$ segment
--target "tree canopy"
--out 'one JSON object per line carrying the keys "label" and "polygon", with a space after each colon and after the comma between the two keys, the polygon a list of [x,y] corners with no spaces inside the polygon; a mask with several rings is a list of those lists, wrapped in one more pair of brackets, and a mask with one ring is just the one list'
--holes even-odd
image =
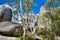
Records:
{"label": "tree canopy", "polygon": [[46,7],[49,7],[56,8],[60,6],[60,0],[47,0]]}

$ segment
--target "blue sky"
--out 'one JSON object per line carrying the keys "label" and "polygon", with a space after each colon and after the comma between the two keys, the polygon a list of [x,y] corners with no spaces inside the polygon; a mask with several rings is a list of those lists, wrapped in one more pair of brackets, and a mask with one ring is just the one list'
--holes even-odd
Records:
{"label": "blue sky", "polygon": [[38,13],[39,13],[40,9],[40,7],[44,5],[46,2],[46,0],[36,0],[35,5],[36,3],[36,8],[33,8],[35,14]]}
{"label": "blue sky", "polygon": [[[36,8],[33,8],[33,12],[36,14],[39,13],[40,9],[40,7],[44,5],[46,2],[46,0],[35,0],[37,1],[33,3],[36,4]],[[1,4],[0,5],[9,3],[5,1],[7,0],[0,0],[0,3],[3,3]],[[16,0],[11,0],[11,3],[14,3],[15,1]]]}

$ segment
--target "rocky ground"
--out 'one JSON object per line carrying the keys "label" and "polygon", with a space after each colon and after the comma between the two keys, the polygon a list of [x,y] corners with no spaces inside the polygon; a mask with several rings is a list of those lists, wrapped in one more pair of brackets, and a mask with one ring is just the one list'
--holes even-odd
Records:
{"label": "rocky ground", "polygon": [[0,40],[16,40],[18,38],[14,37],[9,37],[0,35]]}

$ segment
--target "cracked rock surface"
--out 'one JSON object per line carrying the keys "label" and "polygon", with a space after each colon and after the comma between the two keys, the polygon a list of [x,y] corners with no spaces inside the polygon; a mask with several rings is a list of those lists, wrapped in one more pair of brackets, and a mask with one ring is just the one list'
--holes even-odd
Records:
{"label": "cracked rock surface", "polygon": [[21,25],[17,23],[9,22],[5,21],[7,22],[0,22],[0,33],[1,35],[14,36],[18,36],[23,32],[22,27]]}

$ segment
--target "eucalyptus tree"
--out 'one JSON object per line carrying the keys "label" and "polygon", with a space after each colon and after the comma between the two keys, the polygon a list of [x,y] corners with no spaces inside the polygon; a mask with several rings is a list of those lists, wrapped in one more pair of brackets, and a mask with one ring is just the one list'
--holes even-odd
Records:
{"label": "eucalyptus tree", "polygon": [[[35,7],[35,5],[33,4],[35,2],[35,0],[15,0],[16,2],[15,4],[11,3],[12,0],[6,0],[8,2],[9,5],[13,7],[15,6],[15,7],[17,9],[16,11],[14,11],[14,13],[17,13],[17,10],[18,12],[22,13],[23,11],[24,13],[28,13],[32,11],[32,8],[34,6]],[[22,7],[22,8],[21,7]],[[22,9],[22,10],[21,10]]]}
{"label": "eucalyptus tree", "polygon": [[22,8],[26,14],[27,13],[28,13],[32,11],[32,7],[34,7],[36,6],[32,3],[36,1],[35,0],[26,0],[22,2]]}
{"label": "eucalyptus tree", "polygon": [[[47,0],[47,2],[45,6],[47,10],[47,8],[49,8],[49,10],[53,11],[51,13],[46,13],[42,16],[42,21],[44,24],[47,24],[47,27],[50,27],[51,28],[51,31],[55,35],[56,34],[56,35],[60,35],[60,32],[59,32],[60,28],[59,27],[60,26],[60,21],[59,20],[60,20],[60,17],[59,17],[60,15],[59,13],[60,13],[60,9],[57,9],[59,6],[60,5],[60,0]],[[52,23],[49,23],[49,21]],[[47,19],[49,19],[48,21]],[[51,8],[51,9],[50,9]],[[46,19],[45,19],[46,18]],[[51,21],[50,21],[51,20]],[[53,36],[53,35],[52,36]]]}
{"label": "eucalyptus tree", "polygon": [[[8,4],[14,7],[18,10],[14,11],[14,13],[17,13],[20,12],[22,14],[22,12],[26,13],[26,16],[23,16],[21,15],[21,18],[22,18],[22,24],[24,28],[25,26],[28,26],[24,24],[29,22],[26,22],[28,20],[28,17],[27,14],[29,14],[32,11],[32,8],[33,6],[35,7],[33,3],[35,0],[16,0],[16,4]],[[27,16],[27,18],[23,18]],[[29,25],[28,25],[29,26]],[[24,31],[25,31],[25,30]]]}

